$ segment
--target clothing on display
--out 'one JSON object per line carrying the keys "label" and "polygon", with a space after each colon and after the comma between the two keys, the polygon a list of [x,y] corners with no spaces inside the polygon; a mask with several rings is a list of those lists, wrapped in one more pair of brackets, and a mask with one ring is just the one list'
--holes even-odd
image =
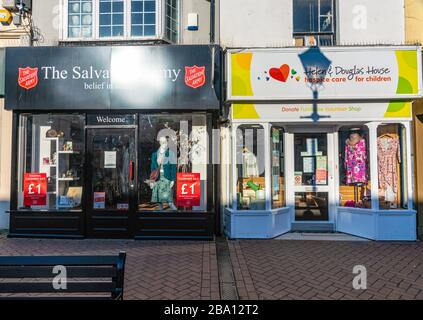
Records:
{"label": "clothing on display", "polygon": [[244,148],[242,155],[242,175],[244,178],[253,177],[258,177],[259,175],[259,171],[256,156],[251,152],[248,149]]}
{"label": "clothing on display", "polygon": [[177,161],[175,153],[168,148],[167,139],[163,137],[160,140],[160,146],[158,150],[152,154],[151,161],[151,173],[158,169],[159,171],[158,180],[149,182],[152,190],[151,202],[160,204],[160,208],[162,209],[162,204],[167,203],[172,210],[177,210],[177,209],[173,202],[173,188],[176,180],[177,166]]}
{"label": "clothing on display", "polygon": [[397,198],[399,173],[398,172],[398,166],[401,161],[401,155],[399,137],[394,134],[384,134],[377,138],[378,158],[378,167],[379,185],[379,189],[384,193],[385,201],[395,202]]}
{"label": "clothing on display", "polygon": [[152,196],[151,201],[155,203],[173,203],[173,190],[171,181],[167,179],[163,176],[160,176],[159,180],[154,183],[152,190]]}
{"label": "clothing on display", "polygon": [[158,169],[160,165],[160,175],[164,175],[165,178],[171,181],[176,181],[177,164],[177,160],[175,155],[173,151],[167,149],[163,152],[160,152],[160,148],[159,150],[153,153],[151,159],[151,171]]}
{"label": "clothing on display", "polygon": [[347,184],[362,183],[367,183],[367,155],[366,142],[364,138],[362,138],[354,144],[350,139],[347,140],[345,146],[345,162],[346,182]]}

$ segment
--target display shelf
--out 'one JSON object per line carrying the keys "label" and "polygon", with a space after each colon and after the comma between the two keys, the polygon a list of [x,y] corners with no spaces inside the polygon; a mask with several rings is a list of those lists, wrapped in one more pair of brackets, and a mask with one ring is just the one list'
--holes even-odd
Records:
{"label": "display shelf", "polygon": [[58,178],[58,181],[77,181],[81,178],[77,177],[68,177],[64,178]]}
{"label": "display shelf", "polygon": [[[62,155],[76,155],[81,153],[79,151],[71,150],[60,150],[62,149],[66,139],[62,137],[45,137],[44,139],[49,142],[53,143],[50,153],[55,152],[57,158],[54,164],[45,164],[46,167],[55,169],[56,176],[49,176],[55,181],[50,182],[55,185],[55,191],[48,192],[49,195],[56,195],[56,207],[59,209],[64,208],[68,209],[73,207],[68,204],[60,203],[60,198],[65,195],[60,194],[60,189],[61,183],[65,183],[75,181],[79,181],[81,177],[56,177],[60,173],[65,172],[70,168],[61,168],[64,164],[60,159],[67,159],[59,156]],[[49,154],[50,158],[52,158],[53,154]]]}

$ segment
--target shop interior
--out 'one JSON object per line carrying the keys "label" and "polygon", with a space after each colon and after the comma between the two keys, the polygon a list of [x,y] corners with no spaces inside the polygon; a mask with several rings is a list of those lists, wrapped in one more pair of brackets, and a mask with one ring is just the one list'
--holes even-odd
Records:
{"label": "shop interior", "polygon": [[234,130],[233,157],[236,161],[232,178],[235,183],[232,189],[232,212],[247,212],[269,211],[284,207],[290,208],[292,217],[291,222],[330,223],[335,226],[337,208],[342,207],[367,210],[412,210],[410,199],[409,162],[411,158],[409,138],[409,122],[366,122],[352,123],[319,125],[272,123],[235,123]]}

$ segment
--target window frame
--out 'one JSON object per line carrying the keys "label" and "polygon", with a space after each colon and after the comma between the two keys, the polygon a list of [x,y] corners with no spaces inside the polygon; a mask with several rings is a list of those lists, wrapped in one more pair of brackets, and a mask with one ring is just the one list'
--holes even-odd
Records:
{"label": "window frame", "polygon": [[61,39],[70,42],[108,41],[131,41],[142,40],[140,41],[157,40],[161,39],[171,43],[179,43],[181,38],[181,13],[182,5],[181,0],[178,0],[178,22],[177,33],[178,33],[176,41],[173,41],[166,36],[166,0],[156,0],[155,25],[155,35],[151,36],[131,36],[131,0],[124,0],[124,36],[99,37],[100,29],[100,23],[99,19],[100,11],[100,0],[92,0],[93,4],[92,21],[92,36],[87,38],[81,37],[69,37],[69,31],[68,27],[69,17],[68,4],[69,6],[69,0],[62,0],[62,9],[63,14]]}
{"label": "window frame", "polygon": [[[272,210],[271,197],[271,189],[270,185],[271,181],[271,166],[270,157],[265,155],[270,155],[270,136],[271,124],[268,122],[235,122],[232,127],[232,139],[231,144],[232,148],[231,155],[232,160],[231,167],[231,184],[232,196],[230,208],[235,212],[267,211]],[[239,208],[238,195],[238,170],[237,155],[238,146],[237,133],[242,127],[252,127],[254,126],[261,127],[263,134],[262,140],[264,152],[264,174],[263,174],[265,189],[265,205],[263,209]]]}
{"label": "window frame", "polygon": [[[15,150],[13,156],[14,164],[12,167],[12,172],[16,173],[16,178],[11,185],[12,194],[11,199],[11,210],[37,213],[56,212],[64,213],[69,212],[76,212],[80,213],[84,212],[86,195],[85,197],[84,193],[86,185],[85,182],[86,140],[86,114],[81,112],[73,113],[66,113],[58,111],[52,112],[24,112],[15,113],[13,121],[13,125],[16,129],[14,138]],[[73,142],[80,143],[82,147],[78,152],[82,158],[80,164],[80,175],[76,181],[78,184],[72,187],[82,187],[82,194],[81,203],[76,207],[67,207],[65,206],[59,207],[59,197],[58,181],[55,182],[56,187],[55,194],[56,196],[53,207],[48,207],[49,203],[48,194],[53,194],[47,189],[47,204],[44,206],[35,206],[35,208],[22,206],[20,201],[24,202],[24,173],[32,173],[25,170],[29,160],[31,167],[34,166],[33,154],[28,157],[27,147],[30,143],[32,149],[38,140],[39,145],[41,141],[35,136],[28,137],[28,119],[39,118],[45,117],[58,119],[69,118],[79,118],[80,129],[82,134],[82,139],[78,140],[70,140]],[[56,163],[56,180],[58,179],[59,171],[59,167]],[[45,165],[38,159],[38,166]]]}
{"label": "window frame", "polygon": [[[332,43],[330,46],[337,46],[337,0],[332,0],[332,32],[321,32],[320,29],[321,28],[320,23],[320,19],[326,15],[320,15],[320,4],[321,0],[313,0],[318,2],[318,8],[319,14],[317,18],[318,32],[295,32],[294,27],[294,10],[295,4],[294,6],[295,1],[302,1],[300,0],[293,0],[292,5],[293,3],[293,38],[294,44],[297,38],[302,38],[304,42],[303,46],[310,46],[305,43],[305,37],[310,36],[314,36],[316,39],[316,46],[321,46],[319,42],[321,36],[332,36]],[[329,45],[325,45],[323,46],[327,46]]]}
{"label": "window frame", "polygon": [[[174,195],[174,204],[178,207],[177,214],[205,214],[213,211],[216,207],[214,199],[215,170],[213,168],[211,147],[212,127],[212,115],[208,112],[188,112],[183,110],[175,114],[156,112],[138,112],[137,129],[138,140],[137,142],[138,164],[138,173],[136,197],[136,201],[137,207],[135,211],[139,214],[148,214],[160,212],[175,213],[175,211],[159,210],[146,210],[139,207],[142,203],[141,196],[142,190],[141,185],[145,183],[142,178],[142,171],[140,167],[141,160],[145,160],[142,155],[145,150],[141,145],[146,142],[140,139],[140,135],[145,132],[142,128],[141,122],[148,118],[153,117],[161,120],[165,120],[174,117],[172,116],[183,117],[184,121],[192,121],[194,117],[200,117],[204,120],[204,124],[202,125],[205,129],[203,142],[205,147],[205,152],[204,159],[207,163],[201,163],[197,164],[205,171],[205,179],[201,179],[204,183],[204,189],[201,190],[201,201],[205,201],[197,209],[185,210],[181,210],[176,204],[176,186],[177,180],[175,180],[175,184],[173,188]],[[189,138],[193,132],[191,123]],[[177,173],[181,172],[177,167]]]}
{"label": "window frame", "polygon": [[[286,170],[286,157],[285,155],[286,151],[285,128],[281,125],[275,124],[271,124],[269,128],[270,132],[269,142],[270,146],[269,150],[271,151],[270,158],[271,178],[270,185],[271,197],[270,201],[271,205],[271,209],[274,210],[283,208],[287,206],[287,196],[286,191],[287,187]],[[275,205],[275,202],[273,198],[274,188],[274,177],[277,176],[273,174],[273,170],[275,167],[273,164],[273,151],[276,151],[273,147],[274,141],[273,143],[273,138],[272,134],[274,129],[279,131],[279,136],[280,142],[279,142],[282,146],[282,153],[279,154],[279,171],[282,165],[283,167],[283,175],[279,172],[279,179],[283,177],[283,185],[279,184],[280,191],[283,195],[283,199],[280,206]],[[283,160],[281,163],[281,157]],[[278,151],[281,152],[280,148]]]}

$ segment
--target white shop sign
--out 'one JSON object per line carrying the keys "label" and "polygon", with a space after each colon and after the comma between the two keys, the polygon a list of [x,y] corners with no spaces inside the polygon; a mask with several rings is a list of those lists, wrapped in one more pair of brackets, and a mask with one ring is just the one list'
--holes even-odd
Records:
{"label": "white shop sign", "polygon": [[420,97],[422,93],[421,68],[421,47],[339,47],[335,48],[298,48],[276,49],[255,49],[240,51],[230,51],[228,59],[229,72],[228,77],[228,101],[252,101],[313,100],[313,90],[318,91],[318,99],[343,100],[374,99],[412,99]]}
{"label": "white shop sign", "polygon": [[257,121],[257,120],[290,122],[291,121],[301,122],[314,121],[312,116],[319,115],[319,121],[360,121],[364,120],[368,121],[391,120],[410,120],[412,116],[411,111],[411,102],[399,101],[390,101],[392,102],[362,103],[318,103],[317,105],[309,104],[292,103],[276,104],[232,104],[232,119],[235,121],[239,120],[246,121]]}

